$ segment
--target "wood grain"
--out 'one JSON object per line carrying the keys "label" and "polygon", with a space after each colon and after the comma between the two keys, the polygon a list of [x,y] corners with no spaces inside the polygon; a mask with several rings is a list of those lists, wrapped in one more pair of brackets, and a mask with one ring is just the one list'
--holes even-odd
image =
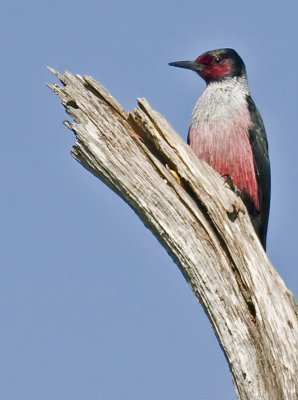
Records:
{"label": "wood grain", "polygon": [[165,248],[180,269],[208,316],[229,364],[239,398],[243,400],[298,400],[298,336],[297,305],[292,294],[285,286],[284,282],[270,263],[254,231],[244,205],[217,173],[205,163],[197,159],[189,147],[160,114],[153,110],[145,99],[138,99],[138,108],[131,112],[125,112],[106,89],[89,76],[82,77],[68,72],[61,74],[51,69],[63,84],[48,85],[58,96],[73,121],[64,124],[76,134],[76,141],[72,153],[74,158],[124,199]]}

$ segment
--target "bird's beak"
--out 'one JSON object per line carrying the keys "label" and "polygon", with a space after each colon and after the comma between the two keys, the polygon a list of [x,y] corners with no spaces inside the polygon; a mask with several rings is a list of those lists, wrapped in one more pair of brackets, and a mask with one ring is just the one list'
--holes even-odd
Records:
{"label": "bird's beak", "polygon": [[201,71],[202,67],[203,66],[199,63],[195,61],[175,61],[177,62],[172,62],[168,64],[171,66],[172,66],[180,68],[189,69],[195,71]]}

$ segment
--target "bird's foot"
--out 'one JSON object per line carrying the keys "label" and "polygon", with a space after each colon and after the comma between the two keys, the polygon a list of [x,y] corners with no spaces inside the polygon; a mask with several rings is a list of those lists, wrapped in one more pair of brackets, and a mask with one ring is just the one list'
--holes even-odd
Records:
{"label": "bird's foot", "polygon": [[230,175],[226,174],[222,175],[222,176],[225,180],[224,185],[234,192],[237,196],[240,196],[240,192],[239,190],[235,185],[233,181],[233,179]]}
{"label": "bird's foot", "polygon": [[233,222],[238,218],[238,216],[240,213],[245,214],[245,210],[244,209],[237,206],[238,205],[233,204],[232,206],[232,210],[228,211],[227,210],[227,215],[229,219]]}

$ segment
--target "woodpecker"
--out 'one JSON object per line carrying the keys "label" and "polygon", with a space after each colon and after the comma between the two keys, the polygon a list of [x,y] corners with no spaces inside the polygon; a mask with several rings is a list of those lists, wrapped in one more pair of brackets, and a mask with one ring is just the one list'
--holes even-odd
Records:
{"label": "woodpecker", "polygon": [[195,71],[206,83],[206,87],[196,104],[193,111],[188,136],[188,143],[193,150],[197,157],[205,161],[222,175],[228,177],[236,187],[248,211],[251,221],[265,251],[270,204],[270,166],[266,133],[262,119],[250,95],[244,62],[235,50],[228,48],[206,51],[193,61],[180,61],[168,63],[171,66],[189,69]]}

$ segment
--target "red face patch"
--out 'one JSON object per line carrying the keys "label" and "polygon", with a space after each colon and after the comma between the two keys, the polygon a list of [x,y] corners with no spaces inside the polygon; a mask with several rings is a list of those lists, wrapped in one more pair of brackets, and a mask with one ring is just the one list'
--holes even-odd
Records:
{"label": "red face patch", "polygon": [[215,58],[214,56],[207,54],[203,54],[199,56],[196,60],[196,62],[198,62],[200,64],[207,66],[213,62]]}
{"label": "red face patch", "polygon": [[202,69],[198,72],[201,77],[207,81],[216,80],[220,80],[230,74],[232,69],[230,60],[219,56],[207,54],[203,54],[197,58],[196,62],[202,66]]}

